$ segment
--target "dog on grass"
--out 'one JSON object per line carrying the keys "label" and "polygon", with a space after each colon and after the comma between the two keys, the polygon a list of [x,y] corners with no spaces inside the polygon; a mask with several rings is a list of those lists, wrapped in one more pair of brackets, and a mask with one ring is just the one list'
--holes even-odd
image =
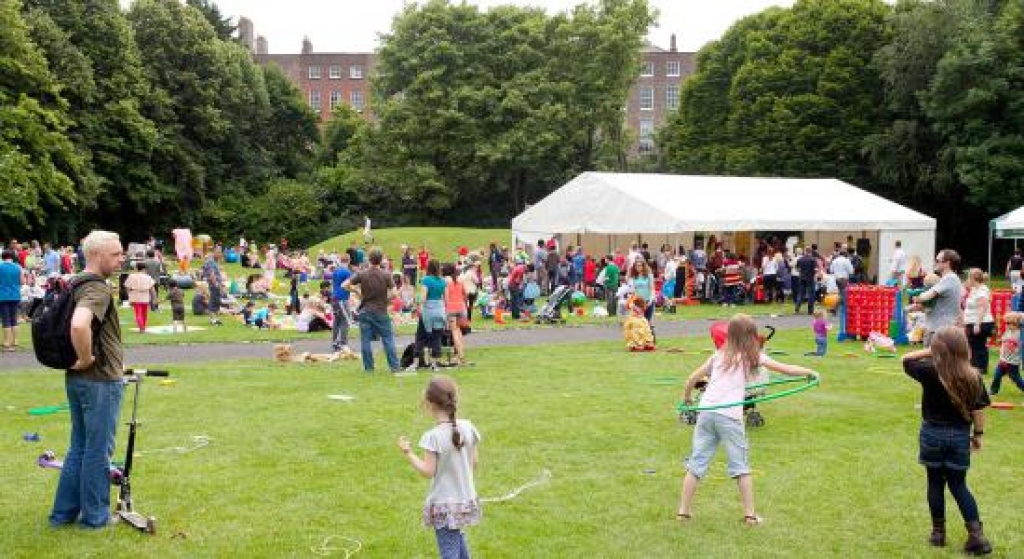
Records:
{"label": "dog on grass", "polygon": [[296,353],[291,344],[275,344],[273,350],[273,359],[278,362],[283,363],[329,363],[338,360],[353,360],[357,358],[356,354],[349,348],[329,354],[322,354],[306,352]]}

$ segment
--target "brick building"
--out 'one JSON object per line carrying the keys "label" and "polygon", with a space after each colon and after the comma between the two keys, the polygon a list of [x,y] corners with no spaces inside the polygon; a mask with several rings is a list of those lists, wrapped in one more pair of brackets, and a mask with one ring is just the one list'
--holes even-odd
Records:
{"label": "brick building", "polygon": [[667,121],[669,115],[679,107],[682,84],[696,69],[696,52],[677,52],[675,35],[672,34],[668,51],[648,43],[642,50],[641,69],[636,81],[630,89],[626,106],[626,128],[635,132],[637,137],[634,153],[652,153],[655,147],[654,142],[654,132]]}
{"label": "brick building", "polygon": [[[322,121],[327,120],[336,104],[344,102],[371,119],[369,78],[375,63],[375,55],[371,53],[316,53],[308,38],[303,41],[301,54],[269,54],[265,37],[255,35],[251,21],[240,17],[238,25],[240,40],[254,52],[257,62],[261,64],[276,63],[303,93],[312,109],[320,115]],[[640,74],[629,92],[626,107],[626,128],[635,132],[638,142],[630,152],[636,154],[653,153],[655,130],[665,123],[670,113],[678,108],[682,82],[695,71],[696,54],[691,52],[677,52],[674,34],[668,51],[647,43],[643,49]]]}

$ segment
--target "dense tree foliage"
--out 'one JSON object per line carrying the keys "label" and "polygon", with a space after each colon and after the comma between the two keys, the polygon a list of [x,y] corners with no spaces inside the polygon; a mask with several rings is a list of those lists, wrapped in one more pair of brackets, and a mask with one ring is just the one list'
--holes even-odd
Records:
{"label": "dense tree foliage", "polygon": [[353,213],[384,209],[392,220],[503,223],[526,203],[542,197],[579,171],[593,168],[597,146],[621,139],[622,105],[638,67],[639,47],[653,16],[645,0],[604,0],[593,6],[579,6],[570,13],[550,16],[540,9],[502,6],[483,12],[474,6],[435,0],[422,5],[408,5],[384,40],[380,50],[374,100],[379,125],[360,136],[344,159],[351,168],[330,170],[322,174],[333,192],[342,194]]}
{"label": "dense tree foliage", "polygon": [[984,221],[1018,205],[1024,189],[1024,0],[798,0],[791,9],[773,8],[743,19],[698,53],[698,70],[682,88],[679,111],[658,134],[658,161],[627,161],[630,132],[624,130],[623,106],[636,75],[642,38],[655,16],[645,0],[595,0],[558,15],[533,8],[499,6],[486,10],[449,0],[409,3],[383,38],[365,114],[341,104],[322,128],[301,94],[277,66],[260,67],[234,37],[236,25],[209,0],[136,0],[126,12],[116,0],[0,0],[0,234],[66,240],[97,225],[137,238],[183,224],[216,235],[281,236],[302,244],[355,226],[367,212],[381,224],[418,223],[504,224],[513,215],[581,171],[637,169],[692,173],[839,177],[939,219],[939,242],[964,247],[983,247]]}

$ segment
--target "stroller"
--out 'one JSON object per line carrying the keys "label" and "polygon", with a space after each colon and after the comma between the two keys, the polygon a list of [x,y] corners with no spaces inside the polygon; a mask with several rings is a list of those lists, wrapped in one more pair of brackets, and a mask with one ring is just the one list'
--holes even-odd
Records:
{"label": "stroller", "polygon": [[[743,410],[746,424],[751,427],[761,427],[765,425],[765,420],[754,404],[748,402],[752,399],[765,395],[765,387],[746,391],[745,399],[748,403],[744,403]],[[728,322],[720,321],[712,324],[710,330],[716,349],[720,349],[726,342]],[[680,420],[688,425],[695,425],[697,420],[697,411],[685,411],[680,414]],[[776,329],[771,326],[766,326],[767,334],[757,336],[762,347],[774,336]],[[761,367],[755,382],[759,384],[769,380],[767,371]],[[702,380],[695,385],[698,392],[702,394],[707,385],[707,380]]]}
{"label": "stroller", "polygon": [[[402,369],[407,369],[417,362],[419,368],[429,367],[421,354],[426,348],[427,342],[426,331],[418,324],[415,341],[406,346],[400,358],[400,365]],[[458,365],[455,357],[453,336],[451,330],[447,328],[441,333],[441,355],[435,356],[434,365],[438,367],[454,367]],[[459,329],[464,337],[472,332],[471,326],[464,326]]]}
{"label": "stroller", "polygon": [[535,323],[540,324],[549,324],[565,322],[560,309],[562,305],[567,303],[570,299],[572,291],[568,286],[559,285],[551,295],[545,305],[535,317]]}

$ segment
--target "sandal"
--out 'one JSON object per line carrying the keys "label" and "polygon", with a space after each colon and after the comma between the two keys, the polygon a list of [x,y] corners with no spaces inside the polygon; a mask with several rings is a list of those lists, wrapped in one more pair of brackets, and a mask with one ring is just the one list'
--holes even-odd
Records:
{"label": "sandal", "polygon": [[676,516],[677,520],[685,522],[686,521],[692,520],[692,515],[688,513],[677,512]]}
{"label": "sandal", "polygon": [[751,526],[756,526],[761,524],[765,521],[763,518],[757,515],[745,515],[742,520],[746,525]]}

